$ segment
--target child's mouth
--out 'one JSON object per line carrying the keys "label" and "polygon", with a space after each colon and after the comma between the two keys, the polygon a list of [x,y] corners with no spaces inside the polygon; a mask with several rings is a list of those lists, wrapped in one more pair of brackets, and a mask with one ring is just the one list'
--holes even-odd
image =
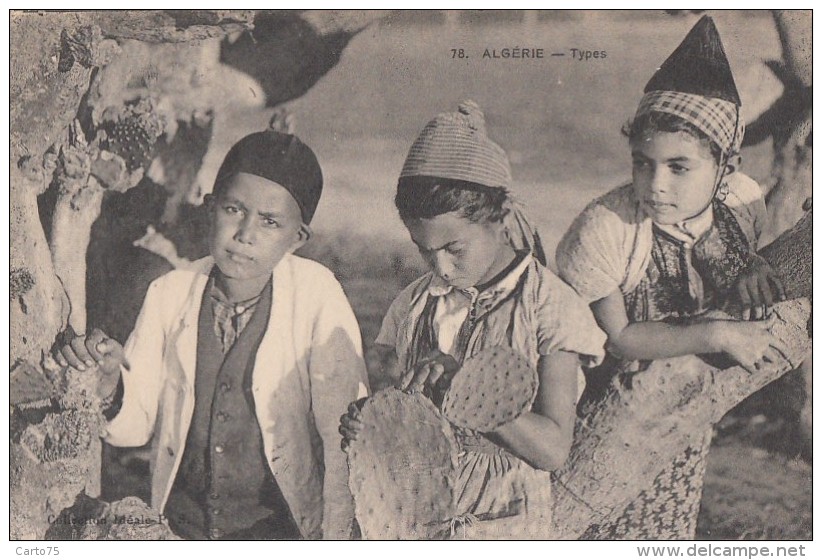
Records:
{"label": "child's mouth", "polygon": [[230,251],[226,251],[226,252],[230,260],[237,263],[247,263],[253,261],[253,258],[242,254],[233,252],[229,250]]}
{"label": "child's mouth", "polygon": [[671,203],[667,203],[658,201],[646,200],[645,202],[647,206],[653,210],[658,211],[663,211],[675,208],[675,205]]}

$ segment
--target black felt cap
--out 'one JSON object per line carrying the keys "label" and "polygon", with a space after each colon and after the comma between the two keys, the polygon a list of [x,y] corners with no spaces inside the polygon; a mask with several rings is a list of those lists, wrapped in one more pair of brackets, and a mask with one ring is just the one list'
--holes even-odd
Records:
{"label": "black felt cap", "polygon": [[249,134],[236,143],[227,154],[217,174],[215,189],[224,181],[239,173],[246,173],[258,176],[276,183],[287,189],[299,205],[304,223],[309,224],[316,210],[322,192],[323,180],[321,168],[313,151],[296,136],[271,130]]}
{"label": "black felt cap", "polygon": [[704,15],[690,31],[681,43],[656,72],[645,87],[645,92],[660,90],[689,93],[726,100],[741,106],[739,94],[719,34],[711,17]]}

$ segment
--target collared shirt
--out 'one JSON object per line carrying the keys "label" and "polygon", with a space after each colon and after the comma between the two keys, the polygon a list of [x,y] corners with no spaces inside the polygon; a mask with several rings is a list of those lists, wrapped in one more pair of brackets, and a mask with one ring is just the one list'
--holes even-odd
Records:
{"label": "collared shirt", "polygon": [[[267,467],[262,437],[251,400],[247,396],[252,391],[254,363],[259,345],[265,332],[271,305],[271,286],[266,286],[260,296],[256,311],[242,334],[226,355],[222,353],[216,333],[208,327],[214,323],[213,305],[201,305],[198,320],[198,332],[194,411],[179,469],[166,506],[166,511],[173,530],[183,538],[210,539],[235,538],[239,534],[265,539],[278,538],[297,538],[300,534],[288,505],[275,478]],[[213,290],[209,289],[205,297],[210,297]],[[271,522],[261,524],[268,517]]]}
{"label": "collared shirt", "polygon": [[472,314],[476,315],[479,309],[490,307],[496,301],[512,292],[515,288],[520,278],[532,259],[525,254],[520,254],[515,261],[488,284],[484,286],[459,289],[452,287],[435,274],[428,288],[429,295],[439,298],[434,316],[434,326],[439,344],[439,348],[443,353],[456,356],[461,354],[460,347],[466,342],[459,337],[470,335],[470,325],[476,317],[468,317]]}
{"label": "collared shirt", "polygon": [[[536,371],[541,357],[560,351],[576,353],[583,365],[595,365],[602,359],[606,337],[596,324],[589,308],[569,287],[527,253],[515,261],[488,285],[461,290],[449,287],[431,271],[408,286],[396,298],[385,317],[375,344],[393,347],[401,372],[413,368],[435,348],[450,354],[459,362],[484,350],[497,346],[509,347],[524,357]],[[478,433],[457,428],[456,435],[461,447],[453,496],[457,510],[488,519],[506,518],[505,526],[514,532],[514,538],[548,537],[551,524],[551,473],[534,468]],[[584,377],[578,368],[578,392],[584,387]],[[492,407],[495,396],[488,395]]]}
{"label": "collared shirt", "polygon": [[252,298],[239,302],[232,303],[218,287],[216,282],[212,282],[212,288],[209,295],[212,303],[214,318],[214,332],[221,341],[223,354],[226,354],[248,324],[252,317],[255,309],[261,298],[262,293]]}
{"label": "collared shirt", "polygon": [[[258,349],[251,391],[269,469],[274,474],[304,538],[350,538],[354,509],[350,490],[346,454],[340,449],[339,419],[351,402],[367,394],[367,377],[362,357],[359,327],[343,290],[331,271],[317,263],[287,253],[272,272],[272,302],[266,332]],[[194,408],[197,347],[196,327],[202,303],[210,304],[205,289],[214,261],[209,256],[188,270],[174,270],[151,283],[133,332],[124,348],[131,368],[123,373],[125,397],[121,412],[105,427],[107,442],[119,446],[143,446],[154,434],[151,493],[152,506],[163,511],[185,448],[185,435]]]}
{"label": "collared shirt", "polygon": [[430,272],[409,285],[395,299],[385,316],[375,344],[394,347],[400,368],[411,367],[420,348],[416,347],[414,340],[418,322],[432,303],[436,305],[431,322],[439,350],[458,358],[472,355],[483,348],[498,345],[508,345],[529,359],[535,367],[541,355],[548,355],[557,350],[578,353],[582,363],[588,366],[598,364],[604,354],[605,336],[595,322],[588,306],[563,282],[529,255],[525,255],[517,264],[484,289],[470,288],[462,290],[455,289]]}

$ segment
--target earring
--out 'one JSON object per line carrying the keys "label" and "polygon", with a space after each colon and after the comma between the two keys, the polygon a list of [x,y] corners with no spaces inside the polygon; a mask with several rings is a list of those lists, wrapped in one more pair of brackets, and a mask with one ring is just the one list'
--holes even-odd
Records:
{"label": "earring", "polygon": [[729,186],[727,181],[723,181],[720,185],[717,194],[717,198],[721,203],[725,200],[729,192]]}

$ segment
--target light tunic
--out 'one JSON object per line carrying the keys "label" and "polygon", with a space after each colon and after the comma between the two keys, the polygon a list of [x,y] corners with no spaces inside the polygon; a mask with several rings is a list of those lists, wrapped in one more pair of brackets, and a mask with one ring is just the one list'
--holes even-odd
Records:
{"label": "light tunic", "polygon": [[[631,185],[618,188],[591,203],[575,221],[558,246],[557,261],[560,274],[587,301],[596,301],[619,291],[623,296],[629,322],[674,321],[720,307],[731,294],[734,283],[747,264],[766,221],[765,205],[759,185],[742,173],[736,173],[728,179],[729,193],[723,203],[716,200],[700,215],[676,226],[659,226],[646,217]],[[688,539],[694,537],[711,434],[709,429],[701,444],[688,447],[642,492],[620,513],[598,526],[591,526],[583,538],[604,539]],[[598,400],[610,387],[614,377],[643,370],[650,362],[626,362],[609,355],[603,366],[589,373],[590,384],[583,400],[587,403]]]}
{"label": "light tunic", "polygon": [[[435,348],[452,355],[460,361],[486,348],[498,345],[511,347],[528,359],[535,370],[540,357],[559,351],[577,353],[583,365],[595,365],[602,359],[605,335],[597,326],[587,305],[577,297],[571,289],[529,255],[521,255],[519,264],[497,282],[480,292],[473,288],[457,290],[448,286],[432,273],[427,274],[405,288],[393,302],[385,318],[375,343],[394,347],[399,365],[405,372]],[[496,445],[479,433],[456,429],[461,449],[455,498],[458,512],[475,516],[480,522],[457,530],[456,536],[500,538],[550,538],[551,518],[551,478],[549,472],[538,470]]]}
{"label": "light tunic", "polygon": [[[644,277],[650,261],[653,242],[653,222],[644,212],[634,194],[633,186],[629,184],[613,190],[590,203],[575,220],[559,244],[556,253],[556,260],[560,276],[587,302],[594,302],[620,290],[622,294],[629,294],[636,288]],[[767,222],[767,214],[761,187],[750,177],[738,172],[727,177],[729,191],[724,203],[733,214],[739,226],[753,248]]]}

